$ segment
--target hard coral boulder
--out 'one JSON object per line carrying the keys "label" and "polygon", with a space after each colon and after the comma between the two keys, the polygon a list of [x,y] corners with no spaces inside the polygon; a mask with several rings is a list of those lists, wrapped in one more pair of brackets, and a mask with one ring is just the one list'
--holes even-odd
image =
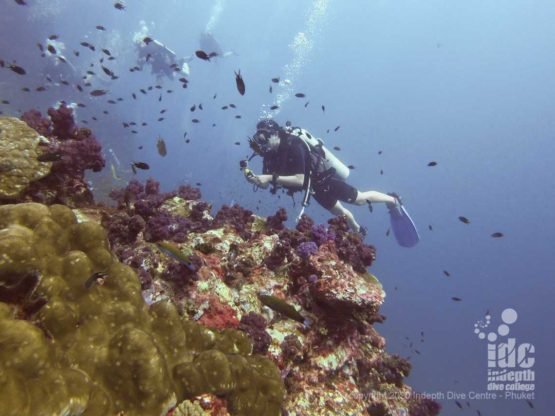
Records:
{"label": "hard coral boulder", "polygon": [[[99,223],[88,221],[79,222],[73,211],[62,205],[47,206],[35,203],[0,206],[0,308],[0,400],[4,415],[41,414],[57,415],[68,414],[107,415],[113,414],[148,415],[164,415],[179,402],[190,400],[201,394],[217,394],[226,399],[234,415],[279,415],[284,396],[284,388],[277,368],[268,358],[252,356],[252,344],[244,332],[231,329],[212,330],[181,316],[170,301],[162,301],[148,306],[143,299],[139,280],[131,268],[120,263],[110,252],[105,232]],[[26,302],[33,298],[46,300],[33,310],[22,313]]]}
{"label": "hard coral boulder", "polygon": [[41,162],[36,158],[43,153],[39,145],[46,143],[46,139],[21,120],[11,117],[0,117],[0,198],[16,198],[22,191],[26,189],[31,182],[47,176],[50,172],[52,166],[52,162]]}

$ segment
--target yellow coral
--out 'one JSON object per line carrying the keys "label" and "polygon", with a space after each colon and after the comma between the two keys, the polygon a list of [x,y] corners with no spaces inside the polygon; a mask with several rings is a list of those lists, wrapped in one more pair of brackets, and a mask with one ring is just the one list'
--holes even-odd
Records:
{"label": "yellow coral", "polygon": [[[234,330],[214,331],[181,317],[173,304],[167,301],[155,304],[149,309],[142,297],[139,280],[132,269],[118,262],[109,250],[104,230],[95,222],[78,222],[75,215],[66,207],[58,205],[49,207],[34,203],[0,206],[0,285],[6,288],[17,287],[17,279],[32,272],[41,276],[32,296],[46,299],[47,303],[26,320],[18,319],[18,313],[31,294],[22,294],[10,305],[0,302],[0,401],[5,415],[37,414],[43,415],[82,414],[91,416],[121,413],[132,415],[163,415],[178,402],[206,393],[226,395],[236,415],[278,415],[285,392],[277,369],[268,358],[251,356],[252,346],[245,334]],[[106,276],[103,284],[84,285],[90,276],[100,271]]]}
{"label": "yellow coral", "polygon": [[46,140],[24,122],[16,118],[10,117],[0,117],[0,197],[9,198],[17,197],[32,181],[42,178],[49,174],[52,164],[51,162],[40,162],[36,159],[42,152],[38,147],[39,143]]}

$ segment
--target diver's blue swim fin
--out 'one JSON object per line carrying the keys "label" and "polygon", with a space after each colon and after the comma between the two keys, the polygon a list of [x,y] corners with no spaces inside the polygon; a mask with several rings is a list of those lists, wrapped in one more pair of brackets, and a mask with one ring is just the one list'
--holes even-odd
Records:
{"label": "diver's blue swim fin", "polygon": [[413,247],[419,242],[420,238],[416,227],[408,213],[400,201],[396,206],[388,207],[390,218],[391,227],[398,243],[403,247]]}

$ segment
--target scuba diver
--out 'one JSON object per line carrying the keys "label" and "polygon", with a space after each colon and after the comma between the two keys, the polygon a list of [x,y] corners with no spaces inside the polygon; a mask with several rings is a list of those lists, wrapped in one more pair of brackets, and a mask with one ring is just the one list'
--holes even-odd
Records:
{"label": "scuba diver", "polygon": [[175,72],[188,76],[190,72],[188,63],[193,59],[192,56],[183,58],[177,58],[175,52],[156,40],[146,37],[144,39],[136,41],[136,46],[138,55],[137,64],[141,70],[145,64],[150,64],[151,68],[151,73],[156,75],[159,80],[165,76],[173,80]]}
{"label": "scuba diver", "polygon": [[301,211],[297,219],[303,214],[311,196],[323,207],[336,216],[344,215],[352,230],[365,236],[366,230],[358,224],[351,212],[341,202],[357,205],[367,205],[372,212],[372,203],[385,203],[389,211],[393,231],[400,245],[410,247],[416,244],[419,238],[414,224],[406,212],[398,195],[393,193],[387,194],[371,190],[359,191],[345,181],[349,174],[349,169],[324,146],[322,141],[316,138],[303,128],[289,126],[283,127],[273,120],[265,119],[257,123],[255,135],[248,142],[254,153],[249,160],[258,155],[263,157],[262,175],[255,175],[249,168],[246,160],[241,161],[241,167],[248,181],[258,187],[266,188],[272,184],[272,193],[275,193],[278,187],[284,187],[290,195],[297,191],[304,191]]}

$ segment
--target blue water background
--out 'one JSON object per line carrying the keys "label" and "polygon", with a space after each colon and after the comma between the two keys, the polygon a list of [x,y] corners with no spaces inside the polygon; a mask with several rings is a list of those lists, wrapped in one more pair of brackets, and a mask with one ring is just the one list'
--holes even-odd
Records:
{"label": "blue water background", "polygon": [[[371,215],[365,207],[352,207],[358,221],[370,230],[366,240],[377,247],[378,259],[370,270],[381,279],[388,295],[382,310],[388,320],[377,328],[386,338],[388,351],[412,358],[413,370],[407,381],[419,392],[467,394],[486,391],[486,342],[473,334],[474,324],[490,311],[494,330],[505,307],[515,308],[520,318],[511,328],[511,337],[535,345],[536,399],[532,410],[524,400],[470,400],[461,411],[452,400],[443,400],[444,415],[475,414],[477,409],[484,415],[528,414],[549,415],[555,403],[551,390],[555,382],[554,348],[555,246],[555,3],[547,0],[385,1],[326,0],[126,1],[126,10],[118,12],[110,1],[28,0],[29,7],[1,0],[0,59],[26,67],[25,77],[0,68],[0,98],[11,102],[0,106],[4,115],[17,115],[33,106],[42,110],[60,100],[85,103],[88,107],[77,110],[77,120],[86,120],[103,144],[108,163],[116,165],[119,175],[130,179],[130,161],[147,161],[152,169],[138,172],[137,179],[156,178],[167,191],[183,183],[200,183],[204,198],[217,207],[235,202],[264,216],[284,205],[294,219],[300,206],[261,190],[254,194],[238,168],[238,161],[250,154],[246,141],[260,116],[275,102],[277,94],[303,92],[307,98],[282,98],[276,120],[302,126],[326,142],[346,164],[355,165],[348,182],[360,188],[399,192],[420,229],[422,240],[416,248],[402,249],[386,231],[389,226],[385,207],[377,205]],[[163,89],[139,93],[139,89],[158,84],[148,69],[138,74],[127,71],[136,61],[132,37],[146,24],[151,35],[184,57],[198,49],[199,35],[209,28],[224,50],[235,51],[234,56],[209,62],[193,59],[187,90],[176,81],[163,80]],[[41,56],[36,44],[52,34],[59,35],[65,55],[82,74],[103,55],[98,48],[107,48],[118,57],[107,65],[121,78],[112,82],[95,64],[93,86],[111,90],[106,97],[92,98],[72,87],[50,86],[46,92],[23,92],[20,88],[47,85],[42,70],[54,74],[58,69]],[[100,200],[113,188],[126,185],[113,179],[108,169],[90,177]],[[327,221],[329,214],[314,202],[307,211],[318,223]],[[234,86],[237,69],[243,75],[248,93],[241,97]],[[155,150],[157,136],[165,138],[169,154],[163,159]],[[122,127],[122,121],[148,122],[134,134]],[[271,77],[283,78],[293,74],[291,85],[271,84]],[[78,45],[86,40],[98,47],[95,53]],[[190,107],[201,102],[205,110],[192,113]],[[297,71],[287,72],[287,64],[298,62]],[[157,122],[161,109],[167,109],[164,121]],[[105,101],[118,97],[125,100],[113,105]],[[504,238],[492,239],[492,232],[503,232]],[[260,160],[251,162],[256,173],[260,170]],[[99,23],[109,29],[103,32],[94,29]],[[458,216],[470,218],[470,225],[459,221]],[[232,102],[238,109],[220,110]],[[108,149],[112,149],[122,165],[118,165]],[[73,57],[72,50],[80,50],[80,58]]]}

